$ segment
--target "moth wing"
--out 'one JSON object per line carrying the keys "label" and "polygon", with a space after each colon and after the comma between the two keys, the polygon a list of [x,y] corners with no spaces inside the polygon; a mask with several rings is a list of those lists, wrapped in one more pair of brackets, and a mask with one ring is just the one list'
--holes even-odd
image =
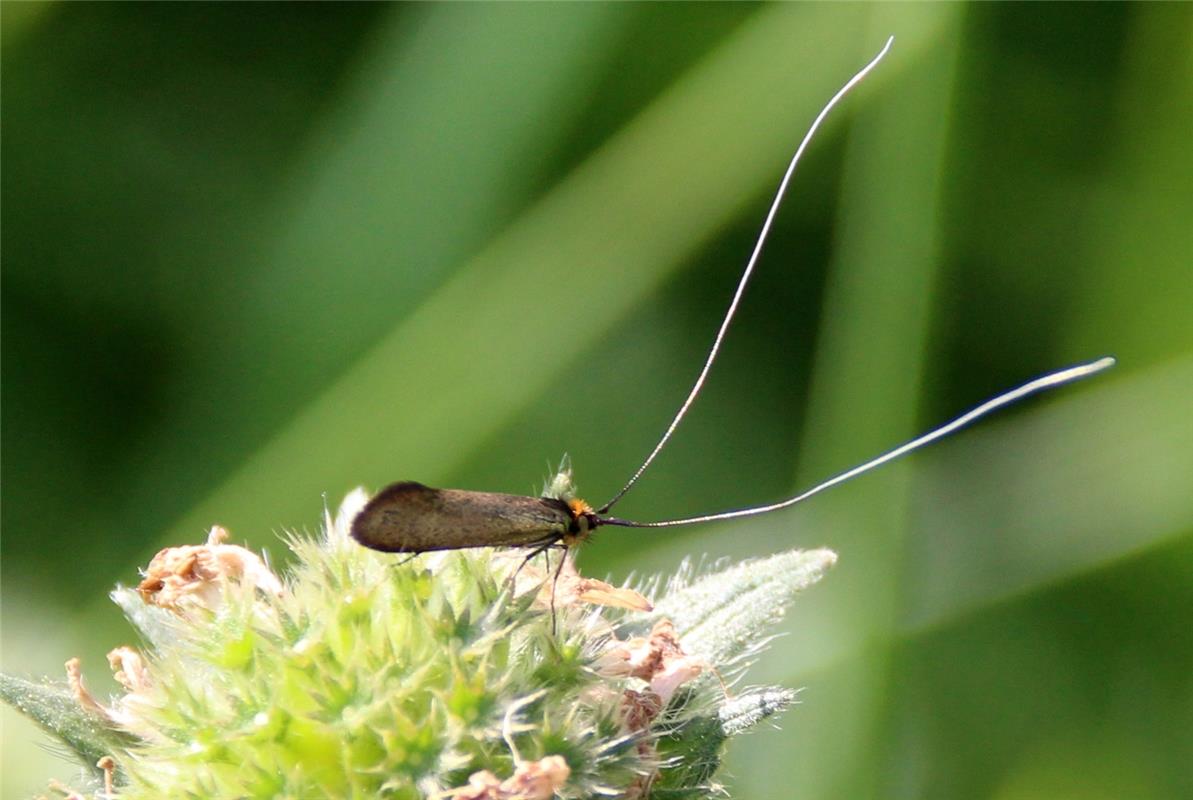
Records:
{"label": "moth wing", "polygon": [[566,505],[559,500],[493,493],[431,488],[416,482],[393,483],[375,495],[353,521],[351,534],[362,545],[382,551],[416,553],[429,551],[491,546],[525,546],[546,543],[563,535],[571,525],[571,517]]}

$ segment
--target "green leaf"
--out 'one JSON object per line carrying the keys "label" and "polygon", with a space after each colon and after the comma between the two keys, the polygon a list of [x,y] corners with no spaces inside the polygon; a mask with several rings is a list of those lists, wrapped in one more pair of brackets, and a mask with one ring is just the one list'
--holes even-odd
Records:
{"label": "green leaf", "polygon": [[110,727],[101,716],[84,708],[66,686],[47,683],[35,683],[0,672],[0,698],[36,722],[39,726],[65,743],[84,766],[98,775],[102,775],[95,763],[103,756],[122,752],[135,741],[132,737]]}
{"label": "green leaf", "polygon": [[826,570],[836,562],[836,554],[826,549],[806,551],[794,550],[762,559],[744,561],[720,572],[707,575],[685,587],[677,588],[656,605],[655,616],[671,618],[683,639],[685,648],[717,665],[752,655],[766,643],[769,629],[779,621],[797,594],[820,579]]}

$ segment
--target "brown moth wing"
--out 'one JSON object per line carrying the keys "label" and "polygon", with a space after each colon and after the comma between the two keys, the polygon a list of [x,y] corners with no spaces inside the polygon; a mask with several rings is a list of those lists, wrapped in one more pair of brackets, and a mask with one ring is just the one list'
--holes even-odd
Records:
{"label": "brown moth wing", "polygon": [[362,545],[381,551],[415,553],[428,551],[493,546],[526,546],[546,543],[565,534],[573,521],[565,502],[556,499],[448,489],[434,489],[415,482],[398,482],[387,487],[374,496],[353,521],[351,535]]}

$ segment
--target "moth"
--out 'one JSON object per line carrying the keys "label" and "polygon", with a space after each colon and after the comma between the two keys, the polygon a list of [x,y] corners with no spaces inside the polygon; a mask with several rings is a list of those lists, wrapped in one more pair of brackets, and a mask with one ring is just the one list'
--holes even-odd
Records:
{"label": "moth", "polygon": [[382,551],[413,554],[442,550],[487,547],[529,548],[528,560],[552,547],[570,548],[582,542],[600,527],[663,528],[749,517],[787,508],[946,436],[993,412],[1031,395],[1095,374],[1115,364],[1113,358],[1106,357],[1049,373],[996,396],[951,421],[794,496],[769,504],[698,516],[649,522],[620,519],[608,513],[642,476],[663,449],[701,391],[757,263],[777,213],[796,168],[818,128],[838,102],[882,60],[893,42],[892,36],[874,58],[837,91],[817,115],[788,164],[732,298],[694,385],[653,449],[620,490],[607,503],[595,508],[577,496],[569,469],[561,469],[539,497],[429,487],[409,480],[388,485],[369,501],[352,523],[351,534],[363,546]]}

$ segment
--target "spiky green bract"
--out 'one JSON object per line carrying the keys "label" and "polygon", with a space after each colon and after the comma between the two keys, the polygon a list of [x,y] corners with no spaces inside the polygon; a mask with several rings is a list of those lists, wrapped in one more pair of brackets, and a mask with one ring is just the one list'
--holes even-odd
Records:
{"label": "spiky green bract", "polygon": [[[832,563],[832,553],[787,554],[700,577],[674,580],[653,613],[588,606],[564,575],[553,616],[541,593],[512,594],[510,576],[521,556],[484,550],[447,552],[408,561],[362,548],[346,536],[350,521],[366,497],[354,492],[320,538],[290,537],[295,564],[282,585],[229,581],[219,586],[218,599],[167,611],[127,588],[113,594],[149,646],[138,686],[106,707],[42,722],[87,757],[108,753],[117,759],[116,798],[439,798],[486,770],[502,781],[543,758],[561,756],[567,767],[551,786],[560,798],[627,797],[702,798],[724,793],[713,781],[727,739],[789,705],[795,694],[783,689],[752,689],[731,696],[718,680],[755,651],[793,596]],[[74,731],[83,718],[93,727],[81,743]],[[657,656],[645,672],[633,653]],[[665,615],[677,621],[673,634],[661,620]],[[485,797],[510,797],[494,787]],[[51,698],[69,706],[70,694]]]}

